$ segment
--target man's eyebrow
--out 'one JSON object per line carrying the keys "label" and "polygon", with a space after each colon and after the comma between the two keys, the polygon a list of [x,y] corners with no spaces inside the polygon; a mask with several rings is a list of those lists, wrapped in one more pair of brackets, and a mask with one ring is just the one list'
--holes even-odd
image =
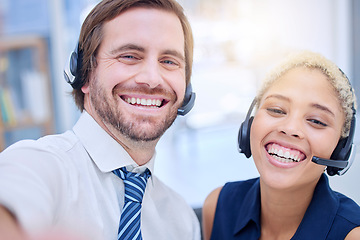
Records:
{"label": "man's eyebrow", "polygon": [[[112,50],[111,53],[112,54],[116,54],[123,51],[129,50],[133,50],[141,52],[145,52],[146,51],[145,48],[142,47],[138,45],[134,44],[126,44]],[[183,54],[176,50],[164,50],[162,53],[162,54],[167,55],[171,55],[176,57],[183,61],[185,61],[185,58]]]}
{"label": "man's eyebrow", "polygon": [[145,50],[144,48],[134,44],[126,44],[124,45],[123,45],[115,49],[111,50],[111,54],[118,54],[116,53],[124,51],[129,50],[134,50],[142,52],[146,51]]}
{"label": "man's eyebrow", "polygon": [[180,59],[181,61],[185,61],[185,59],[184,55],[179,52],[180,51],[172,50],[166,50],[162,53],[166,55],[171,55],[176,57]]}

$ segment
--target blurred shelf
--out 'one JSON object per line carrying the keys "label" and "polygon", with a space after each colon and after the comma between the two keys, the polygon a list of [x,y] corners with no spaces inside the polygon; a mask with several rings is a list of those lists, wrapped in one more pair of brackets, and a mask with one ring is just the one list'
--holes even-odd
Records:
{"label": "blurred shelf", "polygon": [[48,48],[46,40],[42,36],[29,35],[23,36],[0,38],[0,135],[0,152],[9,145],[6,138],[7,134],[17,131],[33,128],[39,128],[42,135],[51,134],[54,130],[54,119],[51,94],[52,91],[48,63]]}

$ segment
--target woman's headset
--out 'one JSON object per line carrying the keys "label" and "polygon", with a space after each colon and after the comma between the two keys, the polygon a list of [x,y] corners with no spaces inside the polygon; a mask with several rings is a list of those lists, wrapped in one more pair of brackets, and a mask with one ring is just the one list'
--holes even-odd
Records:
{"label": "woman's headset", "polygon": [[[347,137],[340,139],[331,156],[330,159],[325,159],[317,157],[313,157],[312,161],[318,164],[327,166],[327,172],[329,176],[338,175],[342,175],[349,169],[353,162],[355,157],[355,146],[353,143],[354,134],[355,130],[356,116],[356,111],[353,103],[353,114],[350,127],[349,134]],[[250,145],[250,133],[251,127],[254,117],[251,115],[253,111],[254,107],[256,103],[256,99],[254,99],[250,106],[245,119],[242,123],[239,130],[238,137],[238,148],[239,152],[244,154],[248,159],[252,155]]]}

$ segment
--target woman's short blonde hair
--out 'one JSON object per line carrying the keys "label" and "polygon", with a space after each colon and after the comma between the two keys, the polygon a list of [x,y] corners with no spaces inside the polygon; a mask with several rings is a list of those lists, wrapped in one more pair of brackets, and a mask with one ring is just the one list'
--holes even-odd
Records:
{"label": "woman's short blonde hair", "polygon": [[326,76],[336,92],[341,106],[345,115],[345,120],[342,132],[342,137],[348,137],[352,118],[355,113],[355,109],[357,108],[356,97],[353,89],[348,78],[337,65],[320,54],[308,51],[303,51],[292,55],[281,64],[270,72],[264,80],[260,88],[256,97],[258,105],[262,98],[265,93],[273,83],[287,72],[292,69],[299,67],[303,67],[311,69],[318,69]]}

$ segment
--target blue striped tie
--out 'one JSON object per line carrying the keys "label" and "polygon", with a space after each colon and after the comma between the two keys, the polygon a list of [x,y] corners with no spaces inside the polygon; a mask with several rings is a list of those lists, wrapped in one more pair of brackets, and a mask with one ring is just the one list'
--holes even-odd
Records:
{"label": "blue striped tie", "polygon": [[147,180],[151,174],[147,168],[143,174],[135,173],[127,171],[125,167],[115,170],[112,172],[119,177],[124,180],[125,192],[125,197],[124,206],[121,214],[119,227],[118,232],[118,240],[142,240],[141,229],[140,231],[141,208],[141,204],[147,181]]}

